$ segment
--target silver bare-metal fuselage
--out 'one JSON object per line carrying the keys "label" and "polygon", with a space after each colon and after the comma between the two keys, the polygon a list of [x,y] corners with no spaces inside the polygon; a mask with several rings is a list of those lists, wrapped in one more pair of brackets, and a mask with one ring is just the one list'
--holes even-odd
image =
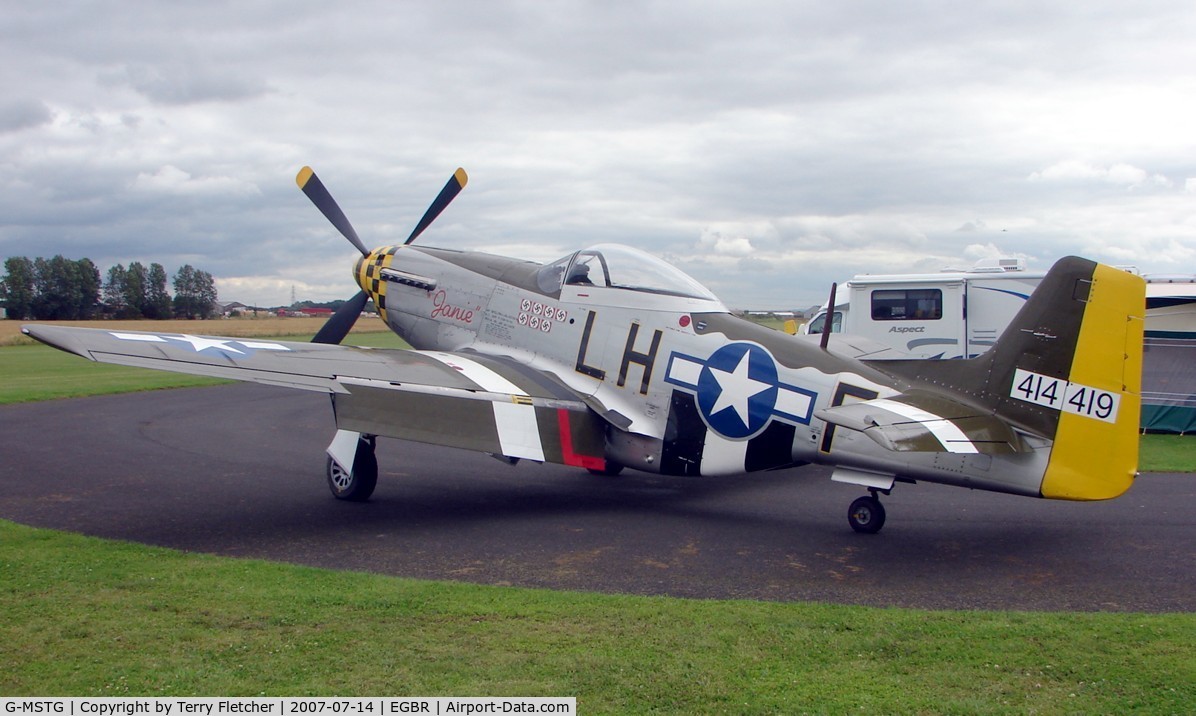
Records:
{"label": "silver bare-metal fuselage", "polygon": [[[599,246],[545,265],[474,252],[408,246],[381,248],[359,262],[358,281],[374,298],[389,326],[416,349],[504,356],[543,372],[582,397],[607,424],[606,459],[627,467],[666,474],[720,475],[814,463],[835,463],[837,479],[886,490],[895,480],[921,480],[1037,496],[1051,445],[1014,453],[892,451],[857,430],[840,429],[816,417],[819,409],[893,396],[918,387],[915,381],[879,370],[834,347],[825,352],[816,341],[771,330],[732,315],[720,301],[679,272],[677,291],[671,290],[674,269],[647,254],[623,247]],[[593,266],[587,283],[570,282],[570,272],[583,261]],[[620,270],[640,279],[646,265],[666,273],[643,281],[621,281]],[[1033,448],[1035,437],[1021,436]]]}

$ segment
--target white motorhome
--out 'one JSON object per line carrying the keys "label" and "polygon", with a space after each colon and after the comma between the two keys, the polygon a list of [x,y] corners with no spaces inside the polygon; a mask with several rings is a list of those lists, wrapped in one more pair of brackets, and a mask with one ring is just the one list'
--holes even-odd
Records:
{"label": "white motorhome", "polygon": [[[975,356],[987,350],[1041,281],[1044,273],[1026,271],[1022,259],[1001,259],[979,263],[969,271],[945,271],[939,274],[857,275],[840,288],[832,318],[832,332],[866,337],[896,351],[891,357],[961,358]],[[1196,275],[1146,276],[1147,285],[1141,427],[1148,431],[1183,433],[1196,432]],[[825,306],[801,331],[808,334],[821,334],[827,313]]]}
{"label": "white motorhome", "polygon": [[[949,270],[938,273],[893,275],[857,275],[839,288],[832,318],[832,331],[865,337],[908,354],[901,357],[950,358],[972,357],[987,350],[1036,288],[1046,272],[1027,272],[1024,258],[1001,258],[981,261],[968,270]],[[827,313],[825,306],[802,330],[809,334],[821,334]]]}

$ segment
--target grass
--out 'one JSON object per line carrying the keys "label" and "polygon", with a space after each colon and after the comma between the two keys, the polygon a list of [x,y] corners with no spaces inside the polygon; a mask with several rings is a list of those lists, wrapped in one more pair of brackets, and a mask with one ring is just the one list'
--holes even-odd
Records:
{"label": "grass", "polygon": [[[576,696],[583,713],[1029,713],[1182,713],[1196,697],[1196,614],[945,612],[803,604],[687,600],[569,593],[410,580],[198,555],[29,528],[0,520],[0,695],[106,696],[237,695],[401,695]],[[154,380],[212,382],[180,375],[94,364],[41,345],[0,348],[0,401],[152,388]],[[1143,469],[1175,471],[1196,467],[1196,439],[1152,434],[1143,438]],[[397,336],[352,334],[350,341],[403,348]],[[228,334],[204,328],[185,332]]]}
{"label": "grass", "polygon": [[429,582],[205,556],[34,529],[0,522],[0,695],[409,695],[576,696],[583,713],[974,713],[1185,713],[1196,696],[1196,615],[1070,613],[946,612],[837,606],[612,596]]}
{"label": "grass", "polygon": [[218,384],[220,381],[196,376],[89,362],[70,354],[43,345],[20,345],[0,349],[0,373],[4,378],[0,383],[0,404],[26,402],[50,399],[129,392],[133,391]]}
{"label": "grass", "polygon": [[784,332],[786,320],[770,315],[744,315],[745,318],[759,325]]}
{"label": "grass", "polygon": [[1141,436],[1140,449],[1140,470],[1144,472],[1196,472],[1196,436],[1188,435],[1158,434],[1149,434]]}

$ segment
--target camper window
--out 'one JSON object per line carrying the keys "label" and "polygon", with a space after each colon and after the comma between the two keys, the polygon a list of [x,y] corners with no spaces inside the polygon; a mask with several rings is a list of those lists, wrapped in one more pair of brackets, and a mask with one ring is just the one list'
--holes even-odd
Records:
{"label": "camper window", "polygon": [[908,321],[939,320],[942,316],[942,291],[937,289],[899,289],[895,290],[877,290],[871,294],[871,314],[874,321]]}
{"label": "camper window", "polygon": [[[822,313],[812,320],[806,333],[811,334],[819,334],[823,332],[826,318],[826,314]],[[842,323],[843,313],[837,310],[833,315],[831,330],[832,333],[838,333],[842,331]]]}

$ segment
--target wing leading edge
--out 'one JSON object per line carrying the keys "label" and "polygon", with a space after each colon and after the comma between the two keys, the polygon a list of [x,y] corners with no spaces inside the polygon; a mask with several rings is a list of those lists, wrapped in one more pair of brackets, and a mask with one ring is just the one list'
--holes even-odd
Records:
{"label": "wing leading edge", "polygon": [[516,362],[473,354],[377,349],[287,341],[35,325],[25,325],[23,332],[39,341],[93,361],[244,381],[332,394],[337,423],[340,429],[481,451],[508,457],[561,463],[596,469],[604,469],[605,424],[576,394],[547,375]]}

